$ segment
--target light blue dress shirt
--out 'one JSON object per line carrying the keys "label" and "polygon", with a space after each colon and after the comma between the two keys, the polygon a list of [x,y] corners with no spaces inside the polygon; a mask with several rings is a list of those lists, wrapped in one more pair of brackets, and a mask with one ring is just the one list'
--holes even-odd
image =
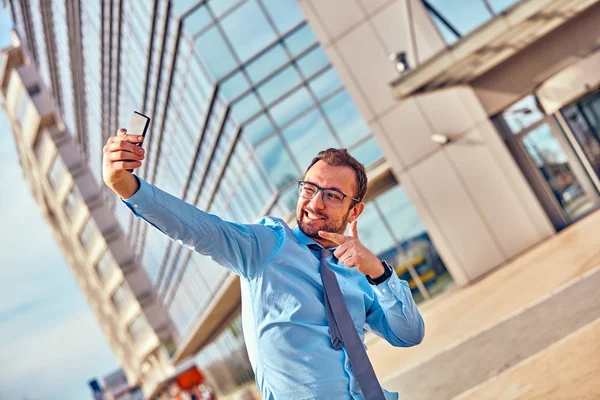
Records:
{"label": "light blue dress shirt", "polygon": [[[331,344],[324,302],[323,287],[319,271],[319,259],[306,245],[316,243],[297,228],[291,229],[283,220],[267,216],[255,224],[232,223],[200,210],[138,178],[141,186],[132,197],[123,201],[134,213],[179,243],[197,252],[208,256],[246,281],[250,303],[254,331],[252,335],[259,349],[254,360],[256,382],[264,400],[321,399],[363,399],[345,349],[335,350]],[[347,306],[359,335],[364,340],[364,326],[395,346],[411,346],[421,343],[424,333],[424,323],[411,295],[408,284],[393,274],[388,280],[377,286],[370,285],[365,276],[355,268],[347,268],[331,254],[327,260],[329,267],[335,272]],[[399,395],[383,390],[387,399],[397,399]]]}

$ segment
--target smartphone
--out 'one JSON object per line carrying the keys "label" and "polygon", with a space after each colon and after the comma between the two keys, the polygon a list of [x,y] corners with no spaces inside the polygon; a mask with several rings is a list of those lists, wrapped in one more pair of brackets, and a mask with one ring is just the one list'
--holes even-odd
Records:
{"label": "smartphone", "polygon": [[[141,136],[145,138],[145,136],[149,127],[150,121],[149,117],[138,112],[134,111],[127,130],[127,134],[133,135],[137,135]],[[134,143],[138,146],[142,146],[143,142]],[[134,170],[128,170],[128,172],[132,172]]]}

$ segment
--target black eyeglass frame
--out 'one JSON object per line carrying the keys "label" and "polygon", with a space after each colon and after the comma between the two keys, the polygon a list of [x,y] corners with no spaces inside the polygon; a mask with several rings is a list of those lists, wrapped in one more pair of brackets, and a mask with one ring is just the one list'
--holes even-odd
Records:
{"label": "black eyeglass frame", "polygon": [[[331,207],[337,208],[341,206],[346,198],[348,198],[352,200],[358,204],[360,200],[347,195],[340,191],[334,188],[322,188],[315,184],[311,182],[303,181],[298,181],[297,191],[299,196],[305,199],[309,199],[310,200],[314,198],[321,191],[321,196],[323,203],[324,203]],[[325,199],[325,191],[332,191],[338,193],[343,196],[339,204],[340,205],[332,205],[327,203]],[[316,188],[314,195],[309,198],[301,195],[302,187],[306,184],[310,185]]]}

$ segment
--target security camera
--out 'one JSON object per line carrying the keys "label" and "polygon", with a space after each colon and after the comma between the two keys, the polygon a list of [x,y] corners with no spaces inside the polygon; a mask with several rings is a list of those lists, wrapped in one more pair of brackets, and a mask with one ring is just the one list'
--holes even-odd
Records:
{"label": "security camera", "polygon": [[436,143],[442,145],[446,144],[450,142],[450,138],[448,136],[440,134],[435,134],[431,135],[431,140]]}
{"label": "security camera", "polygon": [[403,73],[410,69],[406,57],[406,53],[402,51],[403,52],[392,53],[389,57],[390,61],[392,62],[399,73]]}

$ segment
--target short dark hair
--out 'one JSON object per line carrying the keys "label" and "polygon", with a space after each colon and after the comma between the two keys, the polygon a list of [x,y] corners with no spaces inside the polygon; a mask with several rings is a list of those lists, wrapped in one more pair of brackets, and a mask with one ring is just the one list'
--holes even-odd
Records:
{"label": "short dark hair", "polygon": [[356,176],[357,190],[358,192],[356,198],[360,201],[364,200],[367,190],[367,177],[364,165],[357,160],[344,148],[340,149],[332,148],[327,149],[319,152],[317,156],[313,158],[311,163],[306,170],[305,175],[310,169],[313,166],[319,161],[323,161],[331,166],[344,166],[349,167],[354,170]]}

